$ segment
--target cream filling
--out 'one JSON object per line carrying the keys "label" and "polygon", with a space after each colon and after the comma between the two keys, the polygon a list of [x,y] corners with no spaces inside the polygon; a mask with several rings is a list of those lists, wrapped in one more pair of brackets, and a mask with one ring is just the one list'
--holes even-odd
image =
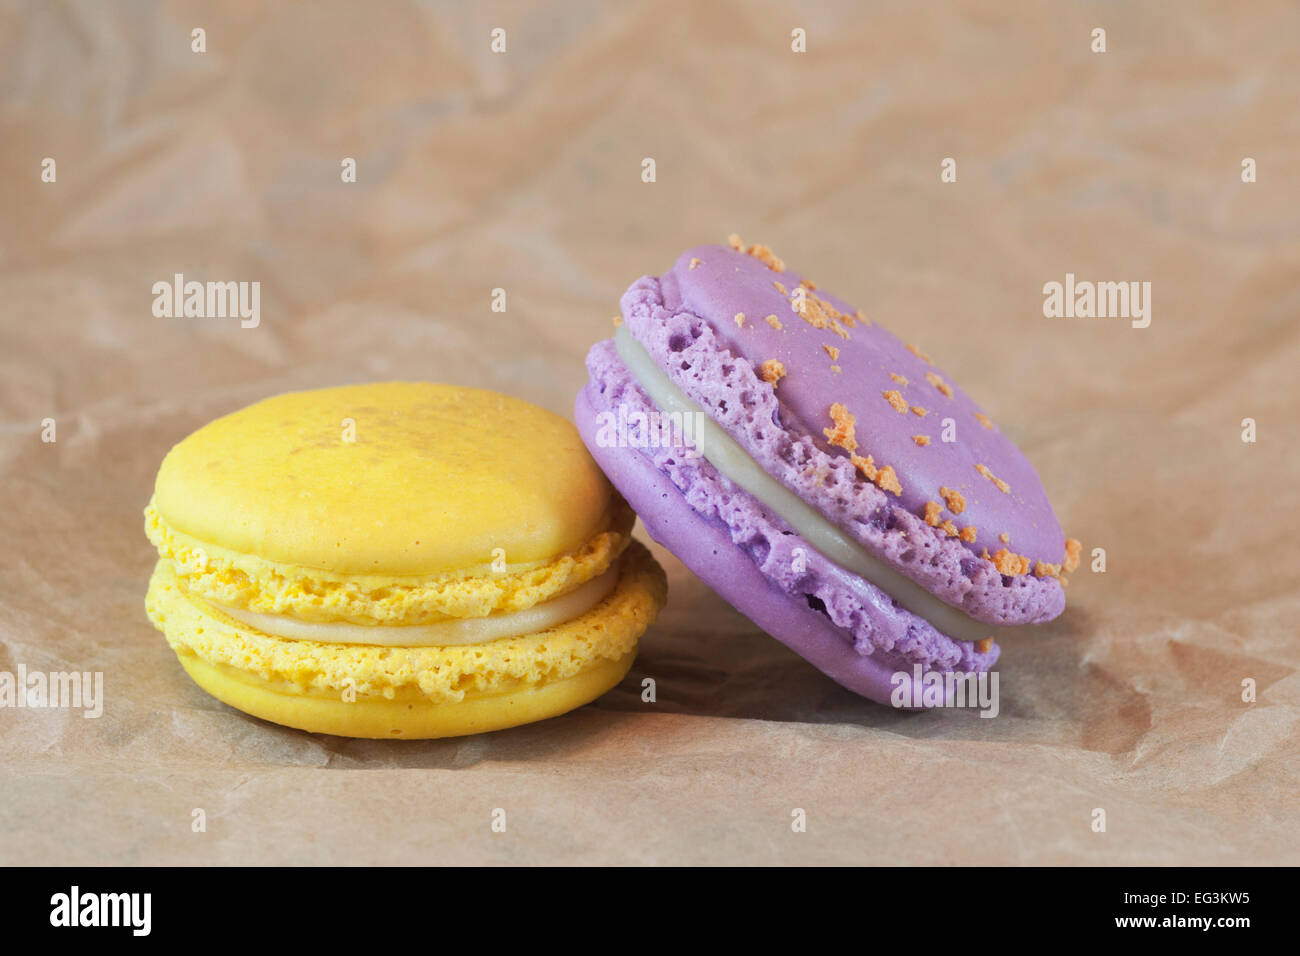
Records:
{"label": "cream filling", "polygon": [[875,585],[908,610],[932,624],[940,632],[956,640],[973,642],[991,635],[997,628],[975,619],[929,594],[923,588],[866,550],[766,471],[729,435],[665,375],[622,324],[615,331],[616,350],[627,368],[661,412],[693,416],[696,423],[696,450],[723,475],[771,509],[824,556]]}
{"label": "cream filling", "polygon": [[615,588],[620,568],[617,561],[609,570],[566,594],[524,610],[475,618],[462,618],[419,625],[363,625],[345,622],[311,622],[285,615],[259,613],[214,604],[221,612],[265,634],[280,638],[336,644],[356,644],[399,647],[434,647],[482,644],[501,639],[533,634],[564,623],[584,614],[601,602]]}

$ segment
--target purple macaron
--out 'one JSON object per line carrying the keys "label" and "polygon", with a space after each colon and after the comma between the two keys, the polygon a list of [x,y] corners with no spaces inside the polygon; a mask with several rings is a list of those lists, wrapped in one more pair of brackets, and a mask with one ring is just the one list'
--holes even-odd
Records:
{"label": "purple macaron", "polygon": [[[595,344],[587,358],[590,380],[575,401],[576,423],[591,453],[655,538],[739,611],[844,686],[875,701],[921,707],[918,677],[980,675],[998,660],[994,630],[1049,621],[1064,609],[1063,576],[1077,565],[1079,544],[1066,540],[1033,466],[980,408],[919,349],[906,345],[851,306],[789,269],[764,246],[745,247],[734,235],[729,244],[687,249],[665,276],[638,279],[622,298],[622,322],[615,338]],[[923,699],[926,705],[945,702],[953,684],[946,693]]]}

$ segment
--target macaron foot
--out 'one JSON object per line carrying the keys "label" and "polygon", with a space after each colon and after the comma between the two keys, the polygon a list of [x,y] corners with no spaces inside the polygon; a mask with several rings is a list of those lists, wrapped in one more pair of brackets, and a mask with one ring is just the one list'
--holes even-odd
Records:
{"label": "macaron foot", "polygon": [[191,653],[179,654],[181,664],[196,684],[223,703],[263,720],[310,732],[371,739],[424,739],[462,736],[510,728],[564,714],[593,701],[617,685],[629,670],[637,654],[630,652],[615,660],[602,661],[572,677],[550,683],[482,696],[467,696],[463,701],[431,703],[418,694],[404,695],[394,699],[367,699],[349,703],[339,698],[295,693],[225,665],[212,664]]}

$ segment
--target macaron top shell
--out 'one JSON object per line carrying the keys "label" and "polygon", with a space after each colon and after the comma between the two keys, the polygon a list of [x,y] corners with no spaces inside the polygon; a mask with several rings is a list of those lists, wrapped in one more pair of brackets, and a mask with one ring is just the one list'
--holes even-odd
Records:
{"label": "macaron top shell", "polygon": [[869,456],[875,469],[892,468],[892,476],[878,482],[891,500],[916,515],[930,514],[933,523],[951,521],[950,531],[965,532],[960,539],[975,555],[1006,550],[1036,563],[1060,564],[1065,548],[1064,535],[1033,466],[979,406],[920,349],[908,346],[847,303],[817,287],[768,254],[756,256],[733,247],[709,245],[688,249],[659,281],[666,309],[689,312],[708,322],[722,347],[768,373],[784,416],[789,415],[830,455],[850,456],[830,410],[837,405],[852,418],[856,457]]}
{"label": "macaron top shell", "polygon": [[512,567],[575,551],[611,522],[612,490],[568,421],[531,404],[489,391],[436,384],[395,382],[304,391],[273,397],[211,422],[176,445],[162,462],[155,488],[155,507],[167,525],[202,542],[273,561],[342,574],[416,576],[483,566],[501,554]]}

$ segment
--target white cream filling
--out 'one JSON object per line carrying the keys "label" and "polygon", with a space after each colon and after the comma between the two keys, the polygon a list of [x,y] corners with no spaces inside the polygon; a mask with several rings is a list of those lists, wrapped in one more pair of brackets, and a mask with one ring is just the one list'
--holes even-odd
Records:
{"label": "white cream filling", "polygon": [[280,638],[338,644],[357,644],[399,647],[434,647],[482,644],[497,640],[536,633],[577,618],[597,605],[613,590],[617,582],[619,565],[616,561],[606,572],[562,596],[520,611],[475,618],[461,618],[420,625],[365,625],[342,622],[311,622],[285,615],[259,613],[213,604],[223,613],[263,633]]}
{"label": "white cream filling", "polygon": [[768,473],[727,433],[663,373],[622,324],[615,331],[615,346],[621,360],[661,412],[697,415],[697,451],[723,475],[771,509],[824,556],[875,585],[908,610],[932,624],[940,632],[959,641],[976,641],[993,634],[996,628],[975,619],[932,596],[920,586],[873,555]]}

